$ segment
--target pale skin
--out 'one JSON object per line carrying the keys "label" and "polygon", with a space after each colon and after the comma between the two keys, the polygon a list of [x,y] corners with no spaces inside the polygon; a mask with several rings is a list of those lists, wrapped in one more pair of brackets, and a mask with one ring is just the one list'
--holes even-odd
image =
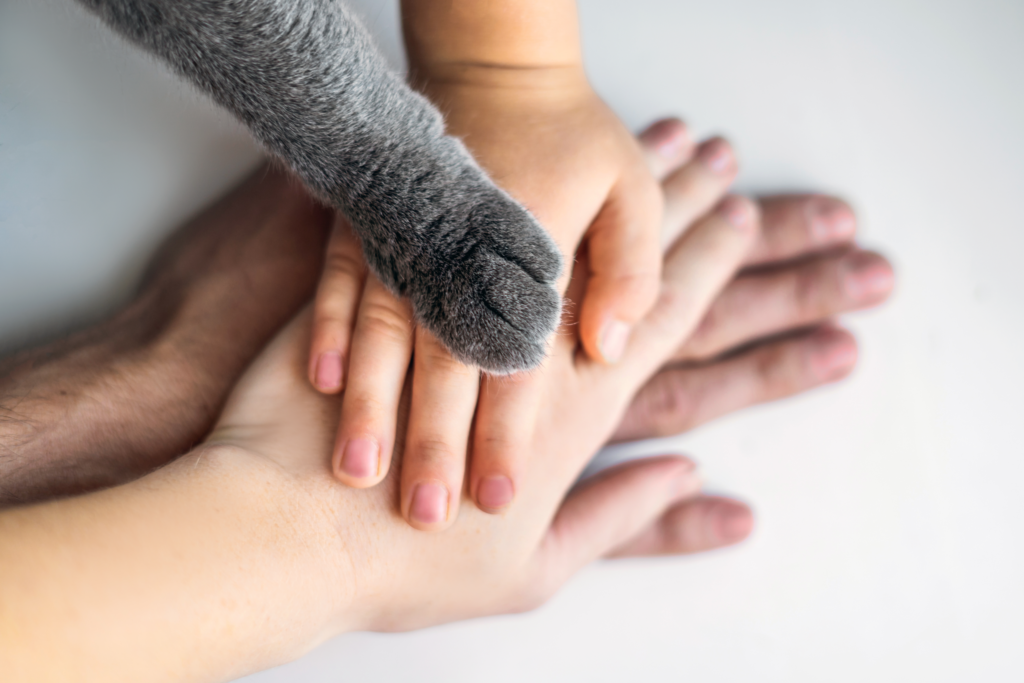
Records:
{"label": "pale skin", "polygon": [[[233,384],[256,353],[312,292],[330,219],[293,180],[275,168],[265,168],[181,230],[159,253],[136,300],[108,321],[56,343],[0,360],[0,506],[86,491],[130,481],[171,460],[203,437],[215,420]],[[637,396],[614,438],[621,439],[675,433],[750,404],[804,391],[835,377],[815,370],[834,366],[841,375],[849,369],[856,348],[846,333],[826,330],[799,333],[717,361],[712,359],[759,338],[815,326],[837,314],[880,302],[892,286],[892,269],[881,256],[850,248],[856,227],[852,214],[842,201],[818,195],[794,195],[762,199],[763,233],[748,261],[772,265],[771,271],[743,273],[722,292],[691,341],[677,353],[679,360],[702,362],[666,367]],[[663,154],[665,132],[679,131],[676,121],[667,120],[654,125],[639,138],[653,172],[668,176],[665,185],[672,217],[680,221],[693,214],[683,196],[697,197],[702,186],[692,168],[672,171],[672,155]]]}
{"label": "pale skin", "polygon": [[[328,637],[351,630],[404,630],[486,614],[528,609],[543,601],[576,570],[598,556],[694,552],[737,540],[750,531],[750,512],[741,503],[701,496],[692,463],[678,456],[648,459],[611,471],[565,495],[591,454],[620,427],[635,436],[662,432],[671,419],[710,420],[714,411],[689,415],[653,409],[648,383],[663,382],[656,395],[684,396],[688,385],[722,411],[840,378],[852,367],[856,348],[847,333],[826,328],[695,369],[658,370],[667,359],[704,355],[719,340],[736,339],[736,329],[704,316],[709,307],[721,306],[720,318],[756,295],[732,276],[747,260],[812,255],[824,244],[804,208],[815,202],[837,205],[823,197],[802,197],[766,201],[765,216],[775,215],[775,229],[759,231],[759,215],[752,203],[733,197],[700,216],[667,253],[659,304],[638,326],[620,363],[610,367],[589,360],[577,346],[572,319],[556,339],[546,371],[497,387],[494,406],[525,436],[521,494],[503,515],[487,515],[468,504],[443,536],[421,535],[407,525],[400,512],[396,471],[379,487],[365,491],[337,485],[329,465],[340,400],[311,390],[304,374],[310,315],[302,314],[261,354],[236,387],[211,437],[194,452],[132,483],[82,497],[0,512],[0,659],[5,662],[5,680],[224,680],[294,658]],[[892,274],[883,260],[855,250],[840,259],[870,260],[870,268],[831,268],[824,256],[818,270],[778,267],[761,303],[782,317],[762,319],[743,340],[805,323],[838,290],[832,313],[850,306],[848,296],[872,290],[876,301],[885,297],[880,283]],[[783,284],[789,276],[821,285],[810,309]],[[778,375],[756,371],[758,353],[777,359]],[[684,199],[678,186],[665,181],[669,207]],[[539,411],[517,398],[541,395]],[[723,397],[715,398],[715,386],[732,385]],[[581,296],[578,280],[568,296]]]}
{"label": "pale skin", "polygon": [[[352,307],[345,318],[352,326],[352,364],[361,371],[348,379],[333,462],[338,479],[360,489],[378,484],[388,473],[396,428],[395,411],[411,359],[414,371],[411,411],[401,484],[404,515],[413,526],[426,531],[447,528],[457,513],[458,495],[466,480],[471,498],[480,509],[497,513],[509,506],[519,488],[518,471],[522,445],[516,441],[515,427],[491,418],[490,397],[507,379],[483,376],[452,359],[430,334],[413,324],[407,303],[395,298],[372,276],[366,280],[361,305]],[[666,220],[675,225],[688,225],[719,201],[737,174],[737,163],[730,144],[718,137],[694,146],[683,122],[666,119],[642,134],[640,152],[650,174],[678,190],[665,207]],[[853,214],[843,202],[794,197],[772,200],[767,206],[787,232],[773,238],[780,243],[760,247],[755,261],[786,259],[799,244],[793,233],[817,225],[815,248],[822,249],[849,244],[856,228]],[[366,275],[358,246],[343,220],[338,220],[329,249],[327,279],[347,280],[353,291]],[[493,153],[496,163],[527,164],[526,152],[502,132],[515,129],[511,124],[484,128],[482,135],[490,135],[496,142],[485,149],[512,149],[510,154]],[[552,139],[541,146],[559,159],[573,159]],[[561,165],[559,172],[570,178],[586,177],[586,171]],[[564,186],[539,173],[538,189]],[[780,314],[754,308],[750,314],[763,320]],[[585,318],[590,294],[589,279],[579,316]],[[593,276],[590,242],[585,247],[588,276]],[[568,210],[588,205],[564,199],[559,205]],[[490,121],[508,109],[500,106],[483,119]],[[519,398],[536,407],[539,396]],[[570,188],[588,198],[584,184]],[[706,356],[698,346],[691,353]],[[466,457],[471,427],[473,439]]]}
{"label": "pale skin", "polygon": [[[411,0],[402,3],[402,18],[412,83],[444,112],[449,133],[460,137],[495,181],[526,206],[550,232],[569,263],[582,242],[588,255],[588,281],[579,314],[579,335],[590,358],[614,364],[625,348],[632,326],[648,312],[656,299],[660,258],[661,193],[636,140],[594,92],[584,72],[575,0],[499,0],[492,2],[426,2]],[[375,278],[367,279],[357,243],[345,225],[336,226],[315,306],[309,368],[310,382],[326,394],[347,390],[336,448],[337,476],[350,486],[374,486],[387,474],[394,437],[394,409],[411,358],[415,366],[410,432],[402,490],[414,514],[409,521],[419,529],[442,529],[452,518],[440,515],[441,500],[460,488],[467,440],[479,392],[489,391],[478,370],[455,361],[433,336],[412,324],[409,305],[392,297]],[[517,486],[512,450],[473,451],[472,460],[479,474],[471,483],[477,505],[496,512],[510,504]],[[432,409],[444,397],[444,415]]]}

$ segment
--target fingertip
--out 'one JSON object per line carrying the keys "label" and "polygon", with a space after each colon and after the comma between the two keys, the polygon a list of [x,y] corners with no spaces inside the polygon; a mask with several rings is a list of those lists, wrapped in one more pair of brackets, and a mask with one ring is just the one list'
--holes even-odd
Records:
{"label": "fingertip", "polygon": [[717,210],[719,214],[733,227],[739,232],[752,238],[760,230],[760,210],[755,202],[745,197],[738,195],[729,195],[720,202]]}
{"label": "fingertip", "polygon": [[686,456],[670,456],[678,468],[673,476],[673,482],[670,488],[670,498],[672,502],[683,500],[692,496],[701,490],[702,480],[697,464]]}
{"label": "fingertip", "polygon": [[515,493],[514,485],[510,478],[503,475],[493,475],[481,478],[476,487],[476,501],[479,508],[483,511],[490,514],[500,513],[509,507],[514,499]]}
{"label": "fingertip", "polygon": [[580,319],[580,333],[584,347],[592,359],[605,364],[616,364],[625,355],[634,326],[650,312],[656,303],[660,287],[658,276],[643,274],[639,275],[626,275],[615,278],[595,278],[589,283],[584,297]]}
{"label": "fingertip", "polygon": [[807,340],[809,357],[809,365],[816,379],[821,382],[832,382],[846,377],[853,369],[858,359],[859,350],[855,337],[844,329],[833,326],[825,326],[818,330]]}
{"label": "fingertip", "polygon": [[715,137],[701,143],[697,149],[697,157],[707,168],[717,175],[724,176],[731,176],[736,174],[738,170],[738,161],[730,143],[722,137]]}
{"label": "fingertip", "polygon": [[333,470],[336,477],[345,484],[354,488],[367,488],[376,484],[386,472],[381,473],[381,448],[376,438],[363,437],[340,439],[335,451],[333,462]]}
{"label": "fingertip", "polygon": [[341,391],[343,380],[343,363],[340,352],[334,351],[329,351],[315,356],[310,372],[312,384],[320,392],[326,394],[335,394]]}
{"label": "fingertip", "polygon": [[844,289],[849,300],[861,305],[870,305],[880,303],[890,295],[895,285],[895,273],[890,263],[879,253],[867,251],[854,251],[843,257],[842,261]]}
{"label": "fingertip", "polygon": [[754,518],[752,510],[745,504],[738,501],[726,499],[710,499],[705,512],[705,526],[707,537],[714,546],[723,546],[735,544],[745,539],[751,534],[754,527]]}
{"label": "fingertip", "polygon": [[805,214],[812,242],[819,245],[847,242],[852,240],[857,230],[857,222],[855,212],[849,204],[838,198],[821,195],[816,195],[807,199],[805,206]]}
{"label": "fingertip", "polygon": [[452,503],[449,488],[439,481],[423,481],[414,486],[410,495],[405,517],[408,523],[418,530],[431,532],[443,530],[447,527],[450,520]]}
{"label": "fingertip", "polygon": [[631,331],[631,325],[614,318],[606,322],[599,334],[597,347],[601,360],[607,364],[617,363],[625,353]]}
{"label": "fingertip", "polygon": [[685,122],[675,117],[669,117],[655,122],[638,135],[638,141],[645,155],[648,167],[658,179],[688,160],[695,150],[694,140]]}

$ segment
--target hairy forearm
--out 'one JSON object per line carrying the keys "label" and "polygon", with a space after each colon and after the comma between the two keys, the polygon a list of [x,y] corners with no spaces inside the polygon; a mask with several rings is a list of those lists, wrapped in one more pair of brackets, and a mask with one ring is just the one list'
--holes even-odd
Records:
{"label": "hairy forearm", "polygon": [[0,360],[0,507],[89,491],[130,481],[190,450],[209,431],[231,387],[264,344],[311,294],[320,265],[323,239],[330,218],[290,176],[271,168],[263,168],[180,230],[156,253],[137,297],[109,319],[56,342]]}
{"label": "hairy forearm", "polygon": [[[159,334],[159,323],[140,313],[148,302],[139,302],[109,321],[46,346],[21,353],[0,362],[0,505],[24,502],[116,484],[151,469],[152,463],[133,468],[133,459],[144,459],[152,426],[146,401],[140,401],[125,379],[133,374],[133,368],[146,364],[153,351],[146,342]],[[123,424],[134,417],[134,426]],[[164,386],[163,396],[171,389]]]}
{"label": "hairy forearm", "polygon": [[351,585],[340,562],[338,540],[301,491],[276,467],[226,447],[202,449],[136,482],[89,495],[0,513],[0,652],[5,681],[92,680],[105,681],[224,680],[287,661],[347,626],[332,617]]}

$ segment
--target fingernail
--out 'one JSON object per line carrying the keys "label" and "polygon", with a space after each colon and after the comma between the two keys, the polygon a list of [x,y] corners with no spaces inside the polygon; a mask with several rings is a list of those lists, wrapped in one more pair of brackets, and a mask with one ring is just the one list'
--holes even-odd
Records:
{"label": "fingernail", "polygon": [[328,352],[320,355],[316,367],[316,382],[317,388],[323,391],[336,391],[340,389],[341,383],[342,368],[340,355],[336,352]]}
{"label": "fingernail", "polygon": [[701,485],[701,481],[699,476],[696,472],[697,468],[695,463],[688,459],[683,459],[680,464],[682,469],[677,475],[671,486],[671,494],[673,499],[680,499],[691,495],[699,490]]}
{"label": "fingernail", "polygon": [[730,195],[723,200],[719,206],[719,212],[731,225],[741,231],[746,232],[753,226],[754,220],[754,212],[751,202],[739,196],[734,195]]}
{"label": "fingernail", "polygon": [[735,158],[728,143],[721,139],[714,139],[703,144],[698,153],[699,158],[714,172],[718,174],[724,174],[735,170]]}
{"label": "fingernail", "polygon": [[692,142],[688,129],[682,122],[675,119],[660,121],[642,134],[643,141],[655,149],[660,156],[666,159],[675,159],[681,154],[682,150],[690,146]]}
{"label": "fingernail", "polygon": [[352,477],[358,479],[375,477],[378,473],[380,445],[374,440],[369,438],[356,438],[348,441],[345,446],[340,467],[343,472]]}
{"label": "fingernail", "polygon": [[630,333],[630,326],[626,323],[614,319],[606,324],[600,336],[599,343],[599,349],[604,360],[609,363],[615,363],[619,361],[624,353],[627,345]]}
{"label": "fingernail", "polygon": [[510,504],[514,496],[514,490],[511,480],[504,476],[493,476],[481,478],[477,493],[478,502],[481,507],[491,510],[501,509]]}
{"label": "fingernail", "polygon": [[857,361],[857,347],[850,337],[839,332],[831,331],[824,331],[817,334],[810,340],[811,348],[810,364],[814,373],[820,381],[828,381],[846,374]]}
{"label": "fingernail", "polygon": [[719,501],[714,504],[710,512],[708,521],[712,537],[722,544],[728,544],[737,542],[747,537],[751,532],[753,525],[752,517],[746,507],[733,503]]}
{"label": "fingernail", "polygon": [[863,302],[875,299],[891,290],[894,283],[894,275],[890,267],[880,256],[867,252],[856,252],[847,256],[843,260],[843,267],[845,271],[844,284],[845,291],[852,301]]}
{"label": "fingernail", "polygon": [[811,235],[814,241],[820,243],[825,243],[841,241],[854,235],[856,227],[856,219],[851,209],[841,201],[826,197],[820,197],[812,200],[806,206],[807,217],[811,228]]}
{"label": "fingernail", "polygon": [[413,493],[409,514],[411,519],[426,525],[436,524],[445,521],[447,515],[449,495],[447,488],[437,483],[423,483],[417,485]]}

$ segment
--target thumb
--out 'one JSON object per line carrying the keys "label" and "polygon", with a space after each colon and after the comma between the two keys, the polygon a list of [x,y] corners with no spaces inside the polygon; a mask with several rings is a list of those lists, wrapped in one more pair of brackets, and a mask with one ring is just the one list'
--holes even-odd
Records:
{"label": "thumb", "polygon": [[625,544],[662,516],[672,505],[699,493],[700,480],[693,462],[681,456],[663,456],[634,461],[605,470],[570,495],[559,510],[540,548],[535,586],[541,587],[545,595],[550,595],[571,576],[588,563]]}
{"label": "thumb", "polygon": [[659,289],[662,254],[659,234],[663,201],[661,191],[648,171],[639,167],[622,178],[611,191],[602,209],[585,236],[589,268],[586,290],[580,312],[580,335],[583,346],[591,358],[608,363],[615,363],[623,354],[632,326],[646,315],[656,301]]}

